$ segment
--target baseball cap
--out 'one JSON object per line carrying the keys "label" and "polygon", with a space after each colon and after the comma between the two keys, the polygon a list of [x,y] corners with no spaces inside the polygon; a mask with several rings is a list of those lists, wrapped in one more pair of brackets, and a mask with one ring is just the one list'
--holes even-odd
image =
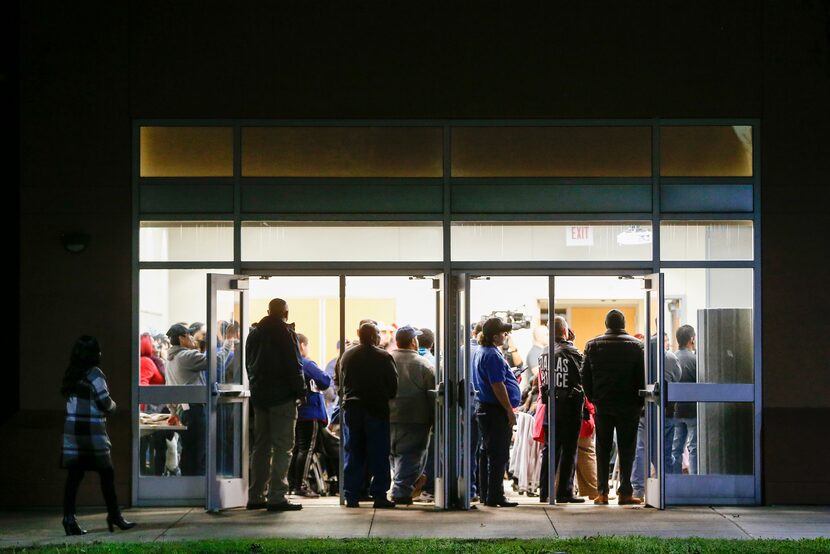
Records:
{"label": "baseball cap", "polygon": [[512,331],[512,325],[504,322],[501,318],[494,317],[486,320],[482,329],[484,336],[489,337],[496,334]]}
{"label": "baseball cap", "polygon": [[396,342],[402,343],[407,342],[411,342],[412,339],[423,334],[421,330],[414,327],[410,325],[405,325],[399,328],[398,327],[395,337]]}
{"label": "baseball cap", "polygon": [[191,333],[189,329],[183,325],[179,324],[173,324],[169,329],[166,334],[171,339],[181,336],[190,335]]}

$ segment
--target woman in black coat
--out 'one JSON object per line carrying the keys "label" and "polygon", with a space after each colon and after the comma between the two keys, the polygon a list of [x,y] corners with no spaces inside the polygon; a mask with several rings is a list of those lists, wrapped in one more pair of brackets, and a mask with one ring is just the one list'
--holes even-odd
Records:
{"label": "woman in black coat", "polygon": [[76,342],[72,350],[70,362],[64,376],[61,391],[66,400],[66,415],[63,438],[61,467],[69,470],[64,495],[64,509],[63,526],[67,535],[80,535],[88,533],[78,525],[75,515],[77,490],[87,470],[99,472],[102,489],[108,512],[107,521],[110,533],[115,525],[124,531],[136,525],[124,519],[118,506],[114,484],[114,475],[110,453],[111,446],[106,429],[106,414],[114,411],[116,406],[109,394],[105,377],[99,366],[101,354],[99,343],[93,336],[82,336]]}

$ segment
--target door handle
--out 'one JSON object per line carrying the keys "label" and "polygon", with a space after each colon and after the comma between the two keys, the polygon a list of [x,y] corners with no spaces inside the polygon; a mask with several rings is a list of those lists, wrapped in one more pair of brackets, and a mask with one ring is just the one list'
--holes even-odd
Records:
{"label": "door handle", "polygon": [[465,396],[464,392],[466,384],[466,379],[461,379],[458,383],[458,405],[463,408],[466,406],[464,406],[465,400]]}
{"label": "door handle", "polygon": [[214,396],[222,396],[245,397],[250,396],[250,391],[244,389],[243,385],[220,385],[214,382],[212,394]]}
{"label": "door handle", "polygon": [[659,382],[652,384],[646,385],[646,388],[638,391],[639,396],[647,401],[651,402],[655,402],[659,401],[660,395],[660,391]]}

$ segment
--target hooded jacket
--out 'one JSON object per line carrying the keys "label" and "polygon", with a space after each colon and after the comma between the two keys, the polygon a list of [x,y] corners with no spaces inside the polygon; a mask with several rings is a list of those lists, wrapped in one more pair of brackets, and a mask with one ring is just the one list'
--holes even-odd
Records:
{"label": "hooded jacket", "polygon": [[164,377],[160,372],[156,364],[153,359],[153,346],[152,339],[148,336],[142,336],[140,342],[140,385],[162,385],[166,383]]}
{"label": "hooded jacket", "polygon": [[208,365],[208,360],[206,354],[199,352],[199,350],[188,348],[178,345],[172,345],[168,351],[168,365],[166,375],[168,385],[204,385],[206,381],[204,373]]}
{"label": "hooded jacket", "polygon": [[638,415],[643,404],[643,400],[639,395],[639,391],[645,388],[645,364],[643,343],[623,330],[609,330],[606,333],[592,339],[585,346],[582,373],[583,387],[588,398],[595,406],[597,415]]}
{"label": "hooded jacket", "polygon": [[266,409],[289,401],[293,402],[305,396],[306,389],[297,337],[292,326],[277,317],[269,315],[261,320],[249,335],[246,344],[246,361],[251,393],[251,401],[255,408]]}

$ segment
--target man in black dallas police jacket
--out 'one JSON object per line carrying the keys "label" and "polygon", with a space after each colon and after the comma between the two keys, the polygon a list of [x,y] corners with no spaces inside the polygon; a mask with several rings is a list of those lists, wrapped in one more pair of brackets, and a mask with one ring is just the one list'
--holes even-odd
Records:
{"label": "man in black dallas police jacket", "polygon": [[[540,365],[548,382],[543,383],[542,401],[547,404],[548,388],[552,383],[555,397],[555,424],[554,455],[559,472],[559,478],[555,490],[556,503],[580,503],[585,501],[573,495],[573,481],[579,434],[581,428],[584,399],[580,369],[583,357],[569,339],[569,328],[564,318],[557,316],[554,320],[555,343],[552,364],[549,358],[549,347],[545,347],[540,358]],[[548,502],[549,433],[547,435],[542,455],[540,502]]]}

